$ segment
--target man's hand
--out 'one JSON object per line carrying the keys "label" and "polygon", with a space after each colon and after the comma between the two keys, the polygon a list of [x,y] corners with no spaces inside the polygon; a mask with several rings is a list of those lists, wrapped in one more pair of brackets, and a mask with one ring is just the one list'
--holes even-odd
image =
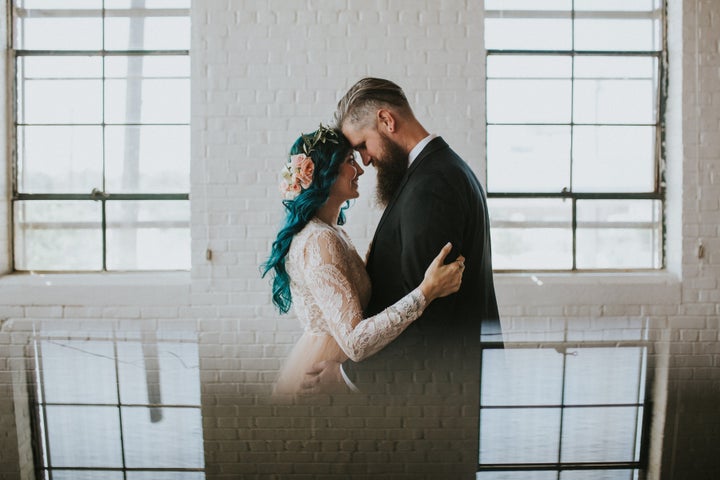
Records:
{"label": "man's hand", "polygon": [[305,394],[349,393],[350,390],[345,383],[340,370],[340,363],[335,361],[326,360],[314,364],[310,370],[306,372],[303,382],[301,384],[301,392]]}

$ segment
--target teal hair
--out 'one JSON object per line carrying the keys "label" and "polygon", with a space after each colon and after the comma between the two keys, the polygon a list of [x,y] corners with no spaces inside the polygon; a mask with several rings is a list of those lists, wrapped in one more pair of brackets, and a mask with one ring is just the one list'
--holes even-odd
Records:
{"label": "teal hair", "polygon": [[[320,207],[325,204],[329,196],[330,190],[338,175],[340,166],[352,148],[343,135],[337,130],[331,130],[321,126],[319,130],[299,137],[290,149],[289,156],[302,153],[309,154],[314,164],[313,181],[307,189],[303,189],[297,197],[291,200],[283,200],[286,215],[284,223],[277,234],[268,259],[261,267],[262,277],[272,271],[272,300],[281,313],[287,313],[292,305],[292,298],[290,288],[290,278],[285,267],[285,260],[294,236],[302,230],[315,215]],[[345,222],[344,210],[350,206],[348,201],[341,209],[337,223],[342,226]]]}

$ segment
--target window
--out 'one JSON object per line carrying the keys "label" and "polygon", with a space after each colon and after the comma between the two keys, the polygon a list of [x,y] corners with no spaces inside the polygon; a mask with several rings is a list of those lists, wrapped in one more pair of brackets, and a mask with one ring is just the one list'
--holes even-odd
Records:
{"label": "window", "polygon": [[36,383],[35,397],[39,478],[57,480],[205,480],[197,342],[180,335],[145,333],[129,335],[123,338],[106,334],[73,338],[67,334],[42,334],[34,339]]}
{"label": "window", "polygon": [[12,5],[12,35],[15,76],[14,130],[15,142],[13,177],[14,269],[21,271],[81,271],[190,269],[189,199],[189,0],[13,0]]}
{"label": "window", "polygon": [[604,270],[659,269],[664,267],[663,222],[664,187],[663,182],[664,28],[663,6],[661,0],[485,0],[485,22],[487,105],[487,186],[493,238],[493,266],[498,270]]}
{"label": "window", "polygon": [[480,444],[477,480],[560,480],[591,479],[636,480],[645,463],[647,412],[645,399],[646,391],[647,350],[642,342],[627,341],[572,343],[563,342],[543,345],[520,344],[504,349],[498,344],[483,344],[480,410]]}

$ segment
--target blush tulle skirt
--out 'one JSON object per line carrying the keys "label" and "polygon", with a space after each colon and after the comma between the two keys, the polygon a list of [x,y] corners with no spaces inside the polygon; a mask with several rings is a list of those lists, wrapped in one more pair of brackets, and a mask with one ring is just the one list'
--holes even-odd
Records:
{"label": "blush tulle skirt", "polygon": [[285,396],[300,393],[302,383],[306,373],[317,363],[324,360],[331,360],[343,363],[348,358],[342,351],[335,340],[331,335],[305,331],[291,351],[282,368],[273,389],[273,396]]}

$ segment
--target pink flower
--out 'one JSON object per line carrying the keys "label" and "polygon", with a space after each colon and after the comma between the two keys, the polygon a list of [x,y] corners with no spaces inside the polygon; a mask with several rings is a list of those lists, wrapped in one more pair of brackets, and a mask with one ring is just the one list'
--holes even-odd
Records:
{"label": "pink flower", "polygon": [[313,178],[314,168],[314,164],[311,158],[303,155],[300,156],[303,158],[300,158],[298,163],[295,177],[299,182],[303,189],[307,189],[312,184]]}

